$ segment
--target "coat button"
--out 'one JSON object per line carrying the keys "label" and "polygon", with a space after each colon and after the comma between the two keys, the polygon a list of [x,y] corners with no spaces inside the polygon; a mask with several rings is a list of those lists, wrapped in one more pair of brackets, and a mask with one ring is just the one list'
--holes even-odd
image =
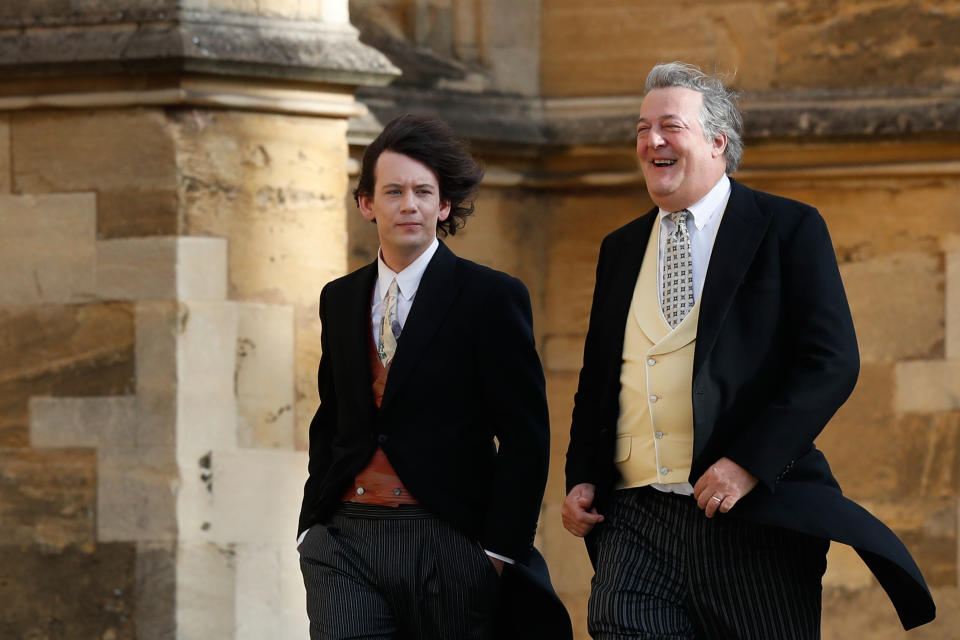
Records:
{"label": "coat button", "polygon": [[393,490],[393,494],[396,496],[400,496],[402,492],[400,488],[394,488]]}
{"label": "coat button", "polygon": [[379,434],[377,438],[377,441],[381,444],[383,444],[387,442],[388,438],[389,437],[385,434]]}
{"label": "coat button", "polygon": [[358,487],[356,490],[356,494],[360,496],[364,495],[365,493],[365,489],[362,487]]}
{"label": "coat button", "polygon": [[658,439],[662,439],[663,435],[664,435],[662,431],[659,431],[655,432],[655,438]]}

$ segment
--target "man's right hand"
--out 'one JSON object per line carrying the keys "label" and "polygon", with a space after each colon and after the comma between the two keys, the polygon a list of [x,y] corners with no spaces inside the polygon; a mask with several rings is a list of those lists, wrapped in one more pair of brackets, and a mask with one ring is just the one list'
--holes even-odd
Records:
{"label": "man's right hand", "polygon": [[583,537],[589,533],[596,524],[603,521],[604,517],[592,506],[595,494],[595,485],[588,483],[582,483],[573,487],[565,499],[562,508],[562,521],[565,528],[573,534],[579,537]]}

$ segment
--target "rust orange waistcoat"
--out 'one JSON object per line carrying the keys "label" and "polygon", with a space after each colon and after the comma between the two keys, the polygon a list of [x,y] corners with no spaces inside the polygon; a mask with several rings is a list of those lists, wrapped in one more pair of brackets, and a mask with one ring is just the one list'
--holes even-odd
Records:
{"label": "rust orange waistcoat", "polygon": [[[405,487],[391,464],[382,448],[378,446],[368,463],[356,476],[344,495],[342,500],[387,506],[398,506],[402,504],[418,504],[416,500]],[[379,359],[371,330],[368,334],[368,355],[374,404],[378,409],[381,405],[390,365],[384,367]]]}

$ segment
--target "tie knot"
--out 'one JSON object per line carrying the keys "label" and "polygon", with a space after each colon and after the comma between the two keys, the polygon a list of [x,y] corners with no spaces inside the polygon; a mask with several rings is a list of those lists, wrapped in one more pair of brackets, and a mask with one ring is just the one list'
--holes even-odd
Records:
{"label": "tie knot", "polygon": [[689,210],[684,209],[674,212],[670,213],[669,216],[674,223],[679,226],[685,224],[686,220],[690,214]]}
{"label": "tie knot", "polygon": [[399,293],[399,285],[396,277],[391,282],[388,288],[387,295],[390,296],[397,297]]}

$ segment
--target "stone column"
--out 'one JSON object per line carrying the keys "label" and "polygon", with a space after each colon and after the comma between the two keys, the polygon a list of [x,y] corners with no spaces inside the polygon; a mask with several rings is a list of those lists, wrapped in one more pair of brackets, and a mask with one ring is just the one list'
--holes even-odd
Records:
{"label": "stone column", "polygon": [[347,119],[363,112],[352,96],[357,86],[385,84],[398,72],[382,55],[360,43],[348,19],[347,0],[11,0],[0,9],[0,470],[0,636],[135,639],[305,638],[306,626],[295,544],[296,520],[306,466],[307,426],[316,404],[315,369],[320,352],[316,300],[323,284],[346,270]]}

